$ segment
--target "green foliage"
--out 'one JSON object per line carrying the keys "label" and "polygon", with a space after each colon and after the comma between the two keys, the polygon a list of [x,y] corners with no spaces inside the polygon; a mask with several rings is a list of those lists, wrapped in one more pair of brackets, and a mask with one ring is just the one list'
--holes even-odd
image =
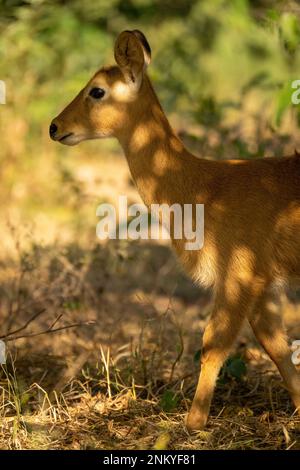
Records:
{"label": "green foliage", "polygon": [[[78,0],[56,0],[4,1],[0,1],[0,24],[2,31],[0,42],[0,72],[13,90],[13,96],[9,98],[16,103],[21,97],[27,105],[33,127],[37,128],[41,122],[51,116],[67,96],[71,96],[82,86],[93,71],[103,64],[113,60],[112,46],[114,38],[122,28],[139,27],[145,31],[153,47],[154,63],[149,71],[160,90],[168,109],[183,113],[202,125],[218,126],[222,115],[222,103],[230,98],[242,99],[250,83],[252,89],[260,86],[258,78],[268,79],[268,89],[264,88],[264,94],[276,102],[276,93],[272,85],[277,84],[280,102],[281,91],[287,83],[287,79],[295,76],[300,64],[299,42],[300,30],[298,19],[294,13],[277,10],[281,2],[271,2],[273,9],[268,9],[263,2],[258,2],[259,13],[247,0],[186,1],[182,0],[160,2],[156,0],[86,0],[82,2]],[[275,121],[280,122],[282,105]]]}
{"label": "green foliage", "polygon": [[300,31],[299,20],[296,15],[292,13],[286,12],[281,16],[280,21],[280,32],[282,36],[282,39],[287,50],[292,53],[295,53],[299,45],[300,39]]}
{"label": "green foliage", "polygon": [[238,381],[241,381],[244,376],[245,376],[247,372],[247,368],[245,363],[243,359],[240,355],[233,355],[235,356],[230,356],[225,363],[220,373],[220,375],[219,379],[221,382],[225,382],[231,379],[234,379]]}
{"label": "green foliage", "polygon": [[201,356],[201,349],[200,349],[196,351],[193,358],[195,364],[198,364],[200,362]]}
{"label": "green foliage", "polygon": [[163,394],[160,401],[160,406],[162,410],[166,412],[170,412],[174,410],[177,406],[179,401],[179,398],[173,391],[169,390],[165,390]]}

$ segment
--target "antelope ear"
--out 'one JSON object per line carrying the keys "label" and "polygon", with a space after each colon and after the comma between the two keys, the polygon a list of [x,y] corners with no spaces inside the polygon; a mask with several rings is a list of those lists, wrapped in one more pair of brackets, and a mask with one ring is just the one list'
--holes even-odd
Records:
{"label": "antelope ear", "polygon": [[126,79],[126,81],[133,83],[139,86],[142,79],[143,72],[150,62],[151,58],[151,49],[143,33],[138,30],[131,31],[123,31],[117,38],[114,51],[115,59],[117,63],[123,72]]}

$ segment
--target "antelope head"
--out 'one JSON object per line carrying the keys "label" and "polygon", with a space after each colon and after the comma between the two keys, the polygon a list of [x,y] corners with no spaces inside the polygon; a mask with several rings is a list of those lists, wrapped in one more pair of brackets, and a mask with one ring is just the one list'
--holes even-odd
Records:
{"label": "antelope head", "polygon": [[117,65],[101,68],[65,109],[52,121],[49,131],[52,139],[66,145],[75,145],[82,141],[89,139],[95,139],[113,136],[119,138],[121,134],[128,131],[129,123],[139,115],[139,111],[147,106],[147,97],[151,88],[150,83],[146,76],[145,70],[151,59],[151,49],[144,35],[138,30],[132,31],[123,31],[118,37],[115,44],[114,54]]}

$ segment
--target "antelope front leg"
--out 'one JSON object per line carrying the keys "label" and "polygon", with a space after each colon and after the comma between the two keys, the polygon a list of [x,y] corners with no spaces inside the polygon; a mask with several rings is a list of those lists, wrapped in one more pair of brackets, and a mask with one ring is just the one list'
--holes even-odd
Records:
{"label": "antelope front leg", "polygon": [[239,297],[233,304],[226,301],[226,297],[223,295],[216,299],[216,303],[211,317],[204,333],[201,363],[201,371],[196,391],[191,408],[186,421],[186,426],[189,431],[201,430],[205,427],[208,417],[211,402],[216,382],[220,369],[225,361],[240,330],[244,319],[253,300],[251,294]]}

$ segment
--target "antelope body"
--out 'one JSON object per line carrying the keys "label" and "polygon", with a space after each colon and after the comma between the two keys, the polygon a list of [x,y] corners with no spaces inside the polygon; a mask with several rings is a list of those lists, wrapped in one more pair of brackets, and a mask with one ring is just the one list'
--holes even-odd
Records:
{"label": "antelope body", "polygon": [[189,152],[174,133],[160,105],[146,72],[151,53],[147,40],[139,30],[121,32],[115,44],[115,57],[117,65],[100,69],[72,102],[52,122],[49,133],[53,139],[67,145],[74,145],[83,140],[114,136],[118,139],[125,153],[133,179],[145,204],[205,204],[205,226],[204,247],[198,251],[185,250],[185,240],[172,239],[173,246],[186,269],[195,281],[214,288],[214,307],[204,334],[200,375],[196,392],[186,423],[189,430],[199,430],[205,426],[218,373],[232,346],[245,320],[249,321],[257,338],[277,366],[296,408],[300,409],[300,374],[292,363],[290,350],[280,315],[272,301],[274,283],[300,280],[300,158],[297,154],[291,157],[254,160],[238,160],[212,161],[196,157]]}

